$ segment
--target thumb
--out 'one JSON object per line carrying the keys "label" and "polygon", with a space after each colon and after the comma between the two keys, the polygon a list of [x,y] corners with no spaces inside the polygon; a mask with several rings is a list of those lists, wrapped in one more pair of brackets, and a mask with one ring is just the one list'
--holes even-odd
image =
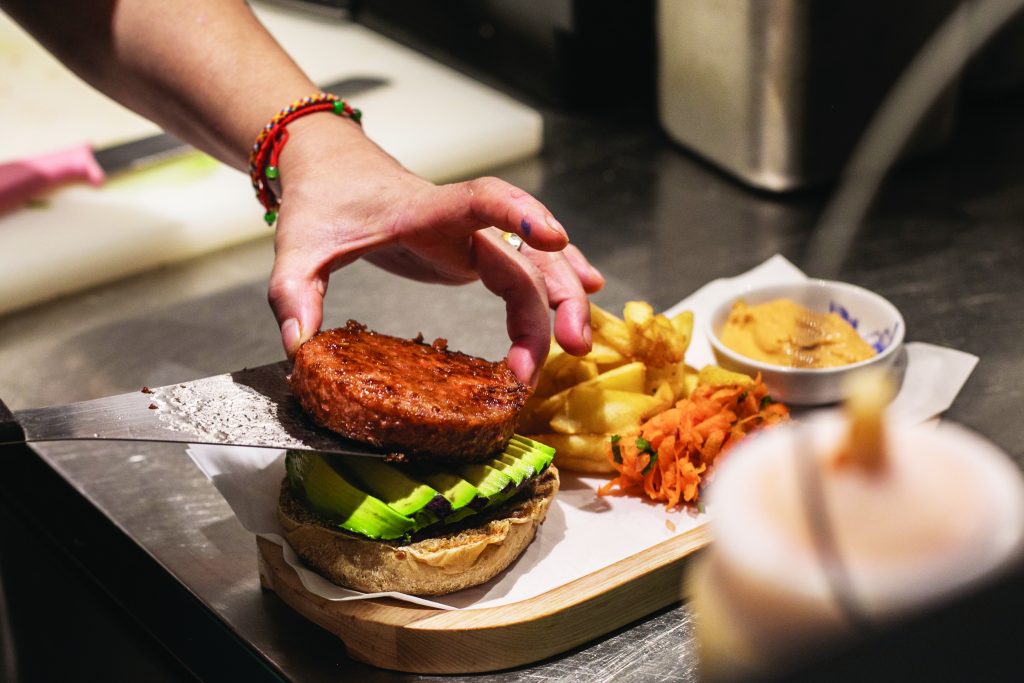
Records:
{"label": "thumb", "polygon": [[318,331],[322,322],[323,300],[327,284],[326,278],[305,269],[301,254],[293,252],[284,252],[277,255],[271,274],[268,289],[268,301],[280,327],[283,346],[289,358],[293,357],[301,344]]}

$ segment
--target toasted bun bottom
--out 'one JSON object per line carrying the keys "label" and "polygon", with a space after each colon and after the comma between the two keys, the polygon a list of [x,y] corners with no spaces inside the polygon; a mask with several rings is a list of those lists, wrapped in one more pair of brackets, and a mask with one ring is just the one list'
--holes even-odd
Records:
{"label": "toasted bun bottom", "polygon": [[442,595],[485,583],[509,566],[525,549],[533,539],[559,487],[558,471],[552,466],[532,483],[524,495],[500,507],[477,526],[462,528],[408,543],[401,541],[376,541],[327,526],[294,497],[286,480],[282,485],[278,514],[289,544],[310,567],[336,584],[364,592],[380,592],[393,591],[417,595]]}

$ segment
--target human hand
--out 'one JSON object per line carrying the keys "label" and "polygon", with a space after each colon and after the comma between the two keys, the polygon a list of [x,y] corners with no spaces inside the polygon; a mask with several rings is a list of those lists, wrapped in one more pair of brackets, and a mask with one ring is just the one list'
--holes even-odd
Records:
{"label": "human hand", "polygon": [[[477,279],[506,302],[508,333],[512,343],[507,356],[510,367],[521,381],[533,384],[549,349],[551,330],[548,308],[555,309],[554,336],[567,352],[579,355],[591,350],[588,295],[601,289],[604,279],[570,243],[564,229],[538,199],[495,177],[437,186],[410,173],[361,134],[353,134],[353,123],[332,117],[311,116],[290,125],[291,137],[280,158],[283,199],[276,232],[274,264],[267,297],[281,327],[282,341],[289,356],[321,327],[323,299],[331,273],[361,257],[391,272],[424,282],[463,284]],[[525,241],[518,252],[502,238],[502,230],[518,234]]]}

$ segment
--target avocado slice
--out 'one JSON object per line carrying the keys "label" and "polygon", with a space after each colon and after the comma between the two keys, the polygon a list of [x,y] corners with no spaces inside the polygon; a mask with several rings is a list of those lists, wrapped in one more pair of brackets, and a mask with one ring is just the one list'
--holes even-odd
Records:
{"label": "avocado slice", "polygon": [[508,474],[485,463],[462,465],[458,471],[461,476],[478,489],[480,493],[487,501],[487,507],[493,506],[496,499],[504,494],[511,495],[516,489],[516,483]]}
{"label": "avocado slice", "polygon": [[501,470],[510,476],[518,487],[522,486],[525,482],[535,475],[536,471],[532,466],[524,460],[515,457],[504,453],[486,462],[486,464]]}
{"label": "avocado slice", "polygon": [[337,470],[320,454],[307,452],[289,451],[286,457],[286,470],[290,485],[306,499],[312,508],[344,529],[375,539],[393,539],[405,536],[416,528],[414,520],[399,513],[379,499],[362,490]]}
{"label": "avocado slice", "polygon": [[506,449],[509,452],[519,452],[530,453],[539,460],[541,458],[545,459],[549,465],[554,458],[556,451],[553,447],[547,445],[520,435],[514,435]]}
{"label": "avocado slice", "polygon": [[516,434],[502,453],[488,461],[445,470],[433,467],[408,470],[367,458],[346,458],[294,451],[287,453],[286,464],[290,485],[308,501],[313,508],[345,529],[371,538],[390,539],[403,537],[440,521],[454,523],[484,509],[498,505],[509,499],[528,481],[546,470],[556,451],[549,446]]}
{"label": "avocado slice", "polygon": [[519,445],[527,449],[538,450],[548,455],[553,457],[556,451],[553,447],[547,445],[515,433],[510,441],[510,443]]}
{"label": "avocado slice", "polygon": [[366,491],[379,498],[401,515],[412,517],[417,523],[417,528],[425,526],[450,513],[453,506],[444,496],[431,486],[410,476],[395,466],[368,457],[350,457],[338,462],[347,470],[353,473]]}
{"label": "avocado slice", "polygon": [[449,502],[451,506],[451,514],[465,507],[478,511],[486,505],[486,499],[475,486],[456,474],[445,471],[426,471],[417,473],[417,477],[440,492]]}
{"label": "avocado slice", "polygon": [[550,464],[553,458],[553,448],[550,454],[539,449],[527,447],[515,442],[511,442],[506,448],[504,454],[522,459],[532,465],[537,474],[543,473]]}

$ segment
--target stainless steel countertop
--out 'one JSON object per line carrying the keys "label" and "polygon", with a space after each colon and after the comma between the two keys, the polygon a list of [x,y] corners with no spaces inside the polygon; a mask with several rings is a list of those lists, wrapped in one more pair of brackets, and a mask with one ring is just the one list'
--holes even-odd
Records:
{"label": "stainless steel countertop", "polygon": [[[1024,353],[1024,309],[1019,304],[1024,281],[1024,102],[982,107],[965,119],[951,146],[940,155],[902,170],[892,180],[840,276],[881,293],[902,309],[909,339],[951,346],[980,355],[981,362],[947,417],[982,431],[1024,463]],[[665,308],[710,279],[742,272],[779,251],[799,265],[809,231],[825,197],[824,192],[777,198],[748,191],[671,146],[651,124],[549,113],[547,146],[541,158],[495,171],[544,199],[609,280],[595,301],[614,310],[635,297]],[[278,334],[265,300],[265,280],[273,257],[269,236],[250,243],[0,318],[0,396],[14,409],[77,401],[216,374],[281,359]],[[176,445],[51,444],[35,449],[83,498],[107,517],[276,672],[300,680],[413,680],[421,677],[379,671],[348,660],[338,642],[259,589],[253,538],[242,529],[219,494]],[[333,277],[327,303],[326,326],[354,318],[388,333],[447,337],[454,348],[494,359],[506,351],[503,305],[480,286],[445,288],[410,283],[358,262]],[[471,677],[476,681],[534,680],[627,681],[697,680],[690,611],[682,604],[563,656],[522,670]]]}

